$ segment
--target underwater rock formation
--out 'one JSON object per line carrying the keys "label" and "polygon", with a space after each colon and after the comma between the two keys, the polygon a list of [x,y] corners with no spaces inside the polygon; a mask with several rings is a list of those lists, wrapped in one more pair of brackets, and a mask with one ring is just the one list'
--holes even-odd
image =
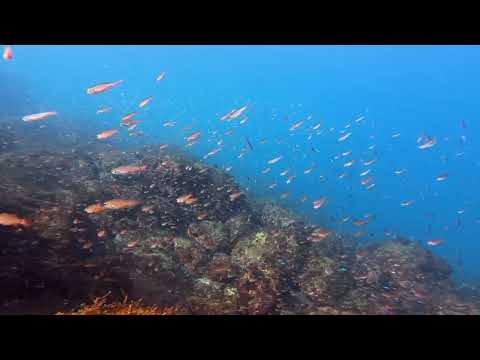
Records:
{"label": "underwater rock formation", "polygon": [[[6,147],[0,156],[0,198],[0,213],[13,213],[32,222],[31,226],[0,226],[0,285],[4,290],[0,295],[1,313],[68,313],[108,292],[113,303],[119,305],[123,298],[143,299],[143,306],[158,306],[149,310],[138,310],[107,306],[105,302],[94,302],[93,308],[84,307],[79,313],[170,313],[161,309],[176,307],[194,314],[438,314],[475,313],[478,309],[458,293],[449,265],[417,243],[402,240],[382,242],[363,248],[349,236],[306,223],[288,211],[272,203],[253,205],[246,195],[237,196],[241,189],[231,176],[214,167],[207,166],[173,148],[168,151],[150,146],[123,152],[103,146],[95,150],[17,152]],[[105,208],[102,204],[113,199],[136,200],[135,206]],[[147,170],[129,174],[116,173],[113,169],[126,165],[145,166]],[[95,211],[85,212],[87,206],[98,204]],[[8,143],[13,141],[6,131],[3,135]]]}

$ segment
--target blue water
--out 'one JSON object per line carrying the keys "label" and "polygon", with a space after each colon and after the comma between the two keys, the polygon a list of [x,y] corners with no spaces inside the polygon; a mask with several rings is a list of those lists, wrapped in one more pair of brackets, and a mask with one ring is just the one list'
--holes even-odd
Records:
{"label": "blue water", "polygon": [[[0,115],[21,117],[32,113],[55,110],[61,115],[47,120],[49,125],[69,131],[70,123],[94,133],[118,127],[120,118],[133,111],[140,111],[138,118],[145,121],[137,128],[145,133],[145,137],[128,137],[125,128],[119,138],[110,140],[115,144],[144,143],[186,145],[185,137],[196,131],[202,131],[202,139],[186,150],[200,157],[218,147],[217,142],[223,139],[222,151],[205,161],[223,168],[233,167],[231,172],[252,195],[275,200],[320,224],[347,233],[363,230],[367,234],[359,241],[384,240],[393,234],[423,242],[437,238],[443,239],[444,243],[431,249],[455,266],[461,253],[466,277],[480,277],[478,234],[480,229],[479,192],[477,186],[480,180],[478,98],[480,91],[480,47],[476,46],[14,46],[14,60],[1,62]],[[93,96],[86,95],[86,89],[96,84],[121,79],[125,82],[111,91]],[[361,185],[359,173],[366,169],[362,161],[378,159],[370,168],[376,186],[369,192]],[[221,116],[248,103],[248,122],[239,124],[243,116],[231,122],[220,122]],[[424,132],[438,140],[435,147],[425,150],[418,150],[416,140]],[[362,219],[367,214],[375,214],[375,220],[361,228],[352,225],[352,220]],[[328,204],[314,211],[312,202],[323,196],[328,197]],[[290,185],[279,173],[286,169],[296,177]],[[138,109],[138,102],[153,95],[152,103],[144,109]],[[345,142],[336,142],[342,131],[353,133]],[[289,131],[290,126],[312,115],[296,131]],[[114,110],[105,114],[95,114],[101,106],[111,106]],[[435,178],[446,171],[450,175],[445,182],[437,182]],[[278,156],[284,156],[278,163],[268,166],[267,161]],[[350,150],[351,155],[334,160],[334,156]],[[350,169],[342,165],[353,158],[357,161]],[[410,207],[401,207],[400,202],[416,200]],[[164,122],[176,121],[176,127],[163,127]],[[164,70],[166,78],[157,83],[155,79]],[[403,168],[408,171],[399,177],[392,173]],[[253,145],[253,151],[248,151],[245,135]],[[273,170],[266,175],[260,172],[270,166]],[[289,192],[288,199],[279,199],[283,192]],[[242,149],[247,149],[243,158],[237,158]],[[303,204],[299,200],[304,194],[309,197]],[[321,126],[317,132],[311,128],[319,122]],[[304,174],[304,170],[313,166],[311,174]],[[337,177],[343,172],[349,174],[341,180]],[[268,188],[274,181],[279,185],[274,189]],[[344,223],[339,220],[349,216],[350,220]],[[223,135],[233,128],[233,135]],[[181,130],[191,124],[192,130]],[[355,122],[362,115],[364,120]]]}

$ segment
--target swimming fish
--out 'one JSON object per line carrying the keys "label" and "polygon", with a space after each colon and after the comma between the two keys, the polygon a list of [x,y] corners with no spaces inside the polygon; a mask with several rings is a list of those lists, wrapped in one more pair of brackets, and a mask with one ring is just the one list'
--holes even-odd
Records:
{"label": "swimming fish", "polygon": [[30,122],[42,120],[46,119],[50,117],[58,115],[56,111],[48,111],[50,112],[45,112],[28,115],[23,117],[22,120],[25,122]]}
{"label": "swimming fish", "polygon": [[109,138],[113,136],[118,133],[118,131],[117,129],[113,129],[111,130],[107,130],[96,135],[97,139],[101,140]]}
{"label": "swimming fish", "polygon": [[363,179],[361,182],[362,185],[367,185],[371,183],[374,179],[373,177],[370,177]]}
{"label": "swimming fish", "polygon": [[373,160],[366,161],[362,164],[364,164],[364,166],[368,166],[371,165],[376,162],[376,159],[371,159]]}
{"label": "swimming fish", "polygon": [[417,147],[422,150],[430,148],[436,145],[437,141],[435,138],[433,138],[431,139],[419,146]]}
{"label": "swimming fish", "polygon": [[435,179],[438,181],[443,181],[447,179],[448,177],[448,173],[444,173],[440,175]]}
{"label": "swimming fish", "polygon": [[400,203],[400,206],[405,207],[407,207],[411,205],[416,201],[414,200],[410,200]]}
{"label": "swimming fish", "polygon": [[89,214],[95,214],[100,213],[106,210],[104,206],[101,204],[92,204],[85,208],[84,211]]}
{"label": "swimming fish", "polygon": [[113,200],[106,201],[104,204],[105,209],[113,210],[122,209],[126,209],[135,207],[143,203],[142,202],[142,201],[134,199],[111,199]]}
{"label": "swimming fish", "polygon": [[125,165],[127,166],[122,166],[115,168],[111,171],[112,174],[117,175],[127,175],[139,173],[144,172],[147,170],[147,165],[138,166],[134,165]]}
{"label": "swimming fish", "polygon": [[7,226],[15,227],[22,226],[30,226],[32,223],[28,220],[23,218],[19,218],[16,214],[8,213],[0,213],[0,225]]}
{"label": "swimming fish", "polygon": [[327,201],[327,197],[323,197],[319,199],[314,201],[313,204],[314,209],[318,209],[325,205]]}
{"label": "swimming fish", "polygon": [[201,132],[199,131],[197,132],[195,132],[189,136],[185,138],[187,141],[188,142],[193,142],[199,139],[201,135]]}
{"label": "swimming fish", "polygon": [[194,203],[192,201],[194,198],[196,202],[196,198],[193,197],[193,194],[188,194],[181,196],[176,199],[176,202],[180,204],[190,204]]}
{"label": "swimming fish", "polygon": [[139,107],[142,108],[146,106],[152,101],[153,97],[151,96],[150,96],[139,103]]}
{"label": "swimming fish", "polygon": [[443,243],[444,242],[443,239],[434,239],[427,241],[427,244],[430,246],[437,246]]}
{"label": "swimming fish", "polygon": [[123,83],[123,80],[118,80],[118,81],[106,83],[102,83],[89,88],[86,91],[88,95],[93,95],[105,92]]}
{"label": "swimming fish", "polygon": [[283,157],[284,156],[279,156],[277,157],[267,161],[268,164],[274,164],[281,160]]}
{"label": "swimming fish", "polygon": [[336,141],[340,142],[343,142],[344,141],[350,137],[352,133],[350,132],[344,135],[337,139],[339,140]]}
{"label": "swimming fish", "polygon": [[300,121],[292,125],[289,129],[289,131],[293,131],[300,127],[304,122],[303,120],[301,121]]}
{"label": "swimming fish", "polygon": [[13,59],[13,51],[11,47],[12,46],[6,46],[4,49],[3,55],[3,59],[8,61]]}
{"label": "swimming fish", "polygon": [[139,114],[137,112],[133,112],[128,114],[123,117],[122,116],[122,121],[123,123],[127,122],[137,115]]}
{"label": "swimming fish", "polygon": [[245,136],[245,139],[249,147],[250,151],[253,151],[253,147],[251,143],[248,138],[248,137]]}
{"label": "swimming fish", "polygon": [[96,113],[98,114],[107,113],[105,112],[110,112],[112,109],[112,107],[103,107],[99,109],[98,109]]}
{"label": "swimming fish", "polygon": [[203,159],[206,159],[213,156],[218,153],[218,152],[222,150],[222,148],[220,147],[218,148],[217,148],[211,151],[204,156]]}
{"label": "swimming fish", "polygon": [[234,193],[229,195],[229,197],[230,201],[234,201],[235,200],[241,196],[245,194],[242,192],[236,192]]}
{"label": "swimming fish", "polygon": [[164,123],[163,126],[166,127],[174,127],[176,124],[176,122],[172,121],[171,121]]}
{"label": "swimming fish", "polygon": [[164,79],[166,74],[166,73],[164,70],[163,73],[162,71],[156,79],[157,83],[158,82]]}

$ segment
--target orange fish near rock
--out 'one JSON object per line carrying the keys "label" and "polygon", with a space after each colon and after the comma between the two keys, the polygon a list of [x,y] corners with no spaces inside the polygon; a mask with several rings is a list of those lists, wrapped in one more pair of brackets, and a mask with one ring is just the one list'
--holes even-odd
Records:
{"label": "orange fish near rock", "polygon": [[111,171],[112,174],[117,175],[128,175],[132,174],[141,173],[147,171],[147,166],[145,165],[140,166],[130,165],[125,165],[127,166],[122,166],[115,168]]}
{"label": "orange fish near rock", "polygon": [[3,55],[4,60],[12,60],[13,58],[13,51],[11,47],[12,46],[6,46],[4,50]]}
{"label": "orange fish near rock", "polygon": [[229,195],[230,201],[234,201],[241,196],[245,194],[242,192],[236,192],[234,193]]}
{"label": "orange fish near rock", "polygon": [[197,200],[192,194],[189,194],[181,196],[176,199],[177,203],[181,204],[185,204],[190,205],[197,201]]}
{"label": "orange fish near rock", "polygon": [[118,80],[118,81],[107,83],[102,83],[94,86],[87,89],[87,94],[89,95],[93,95],[105,92],[123,83],[123,80]]}
{"label": "orange fish near rock", "polygon": [[330,230],[320,228],[316,228],[311,234],[309,238],[312,242],[319,242],[323,240],[332,234],[332,231]]}
{"label": "orange fish near rock", "polygon": [[97,134],[97,139],[101,140],[109,138],[113,136],[118,133],[118,130],[116,129],[111,129],[113,130],[108,130],[101,133]]}
{"label": "orange fish near rock", "polygon": [[142,201],[134,199],[111,199],[113,200],[106,201],[104,204],[105,209],[113,210],[124,209],[132,208],[138,206],[143,203],[142,202]]}
{"label": "orange fish near rock", "polygon": [[89,214],[95,214],[100,213],[104,211],[105,211],[105,207],[101,204],[93,204],[84,209],[85,212]]}
{"label": "orange fish near rock", "polygon": [[0,213],[0,225],[7,226],[17,227],[20,226],[29,226],[31,225],[31,221],[27,220],[28,219],[19,218],[16,214],[8,213]]}

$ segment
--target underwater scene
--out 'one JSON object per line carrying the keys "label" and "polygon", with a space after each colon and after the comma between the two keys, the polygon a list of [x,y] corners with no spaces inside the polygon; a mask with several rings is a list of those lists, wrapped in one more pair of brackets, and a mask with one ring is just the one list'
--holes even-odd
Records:
{"label": "underwater scene", "polygon": [[479,96],[480,92],[480,46],[242,45],[1,45],[0,72],[0,314],[101,315],[475,315],[480,313],[480,190]]}

